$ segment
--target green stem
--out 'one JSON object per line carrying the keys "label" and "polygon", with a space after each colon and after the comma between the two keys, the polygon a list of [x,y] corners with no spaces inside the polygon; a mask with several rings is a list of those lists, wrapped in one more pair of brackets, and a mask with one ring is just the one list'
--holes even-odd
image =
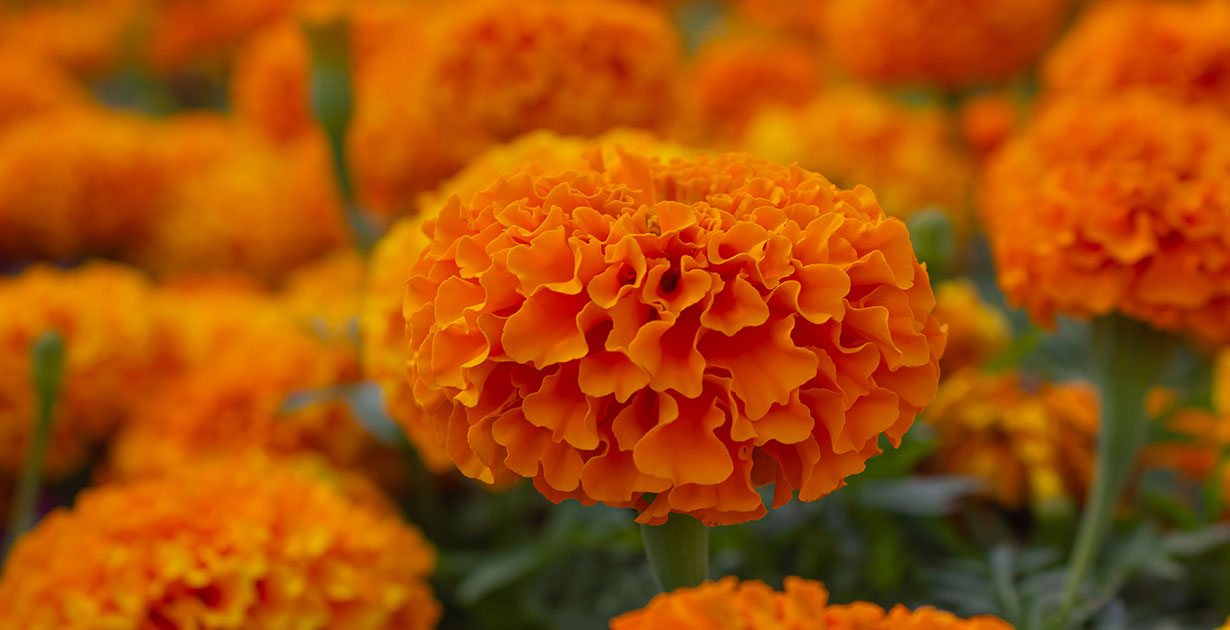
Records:
{"label": "green stem", "polygon": [[1113,513],[1120,500],[1138,455],[1148,437],[1149,417],[1145,408],[1145,397],[1149,388],[1156,383],[1165,370],[1173,344],[1172,338],[1140,322],[1116,314],[1098,318],[1092,322],[1091,375],[1101,395],[1101,423],[1096,467],[1091,492],[1085,507],[1070,562],[1056,625],[1064,629],[1076,602],[1081,583],[1086,577],[1112,521]]}
{"label": "green stem", "polygon": [[641,534],[650,566],[662,591],[667,592],[681,588],[697,586],[708,579],[708,547],[709,537],[708,528],[695,518],[680,514],[672,514],[664,524],[656,526],[641,525]]}
{"label": "green stem", "polygon": [[353,89],[350,70],[350,28],[348,20],[342,18],[321,24],[308,24],[304,26],[311,52],[312,66],[309,98],[313,113],[323,128],[329,147],[332,166],[342,200],[343,217],[351,231],[355,246],[365,256],[369,254],[377,236],[375,229],[360,210],[346,158],[346,136],[353,113]]}
{"label": "green stem", "polygon": [[63,369],[63,344],[60,335],[55,332],[48,332],[39,337],[33,345],[31,358],[33,387],[36,397],[36,413],[33,423],[34,430],[28,443],[25,460],[14,498],[4,546],[5,554],[19,537],[35,525],[37,502],[53,420],[53,410],[58,393]]}

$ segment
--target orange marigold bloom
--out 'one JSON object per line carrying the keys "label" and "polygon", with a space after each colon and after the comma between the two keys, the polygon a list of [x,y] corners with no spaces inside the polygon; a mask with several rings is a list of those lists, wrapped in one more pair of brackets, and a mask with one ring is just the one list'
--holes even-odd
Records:
{"label": "orange marigold bloom", "polygon": [[916,261],[903,222],[886,217],[867,188],[843,192],[819,175],[737,154],[666,163],[621,152],[612,160],[593,150],[589,168],[540,175],[516,170],[464,203],[455,195],[427,227],[433,243],[412,268],[405,304],[412,384],[462,473],[488,481],[509,473],[531,478],[546,497],[640,509],[640,522],[661,523],[672,512],[690,514],[709,524],[737,523],[761,517],[766,510],[754,486],[776,482],[775,506],[784,504],[796,490],[802,500],[815,500],[840,486],[876,452],[880,433],[897,442],[935,391],[945,334],[930,313],[935,304],[925,269]]}
{"label": "orange marigold bloom", "polygon": [[386,407],[390,416],[395,419],[427,468],[437,474],[452,469],[452,463],[434,432],[432,425],[414,398],[413,392],[406,380],[405,322],[401,311],[410,267],[430,242],[422,229],[422,216],[400,219],[376,245],[372,252],[360,323],[361,354],[364,375],[378,383],[384,392]]}
{"label": "orange marigold bloom", "polygon": [[751,123],[743,143],[744,148],[754,154],[782,163],[798,162],[804,168],[823,173],[841,186],[867,185],[875,189],[882,205],[890,215],[903,217],[923,208],[938,206],[949,214],[960,228],[969,222],[966,218],[971,175],[967,158],[952,145],[948,123],[943,112],[937,108],[917,108],[898,103],[869,89],[852,86],[827,90],[804,107],[792,109],[773,109],[763,112]]}
{"label": "orange marigold bloom", "polygon": [[158,215],[168,182],[158,149],[149,140],[151,124],[141,118],[86,108],[73,108],[29,119],[9,127],[0,134],[0,258],[67,258],[98,254],[117,254],[143,239],[154,216]]}
{"label": "orange marigold bloom", "polygon": [[866,80],[897,83],[933,83],[947,88],[1007,79],[1024,70],[1058,32],[1073,0],[831,0],[826,2],[822,26],[826,43],[837,61],[855,76]]}
{"label": "orange marigold bloom", "polygon": [[0,131],[31,116],[61,109],[82,107],[89,102],[88,92],[60,68],[46,60],[11,46],[5,46],[0,51]]}
{"label": "orange marigold bloom", "polygon": [[983,480],[985,493],[1001,504],[1016,509],[1030,504],[1044,506],[1057,500],[1082,501],[1090,485],[1099,423],[1098,396],[1091,386],[1081,383],[1054,384],[1033,382],[1017,373],[984,374],[969,368],[947,376],[932,404],[925,410],[924,419],[936,429],[938,448],[929,467],[936,472],[973,476]]}
{"label": "orange marigold bloom", "polygon": [[[414,63],[377,63],[357,87],[383,96],[358,101],[348,149],[362,194],[377,210],[391,215],[413,207],[414,195],[431,188],[487,148],[537,129],[590,136],[619,125],[662,131],[673,115],[679,56],[678,36],[664,12],[653,7],[613,0],[577,2],[537,0],[509,3],[502,0],[476,0],[443,6],[425,27],[421,51]],[[365,82],[378,82],[381,88],[364,87]]]}
{"label": "orange marigold bloom", "polygon": [[183,160],[200,152],[204,143],[208,158],[190,175],[179,173],[164,201],[164,210],[153,224],[150,237],[135,247],[132,257],[161,274],[185,272],[220,271],[244,272],[272,283],[300,265],[320,257],[346,243],[349,237],[342,215],[325,144],[317,136],[284,146],[274,146],[221,124],[216,127],[223,141],[220,152],[202,129],[183,132],[170,125],[159,137],[170,160]]}
{"label": "orange marigold bloom", "polygon": [[945,352],[940,363],[942,374],[947,375],[966,367],[980,366],[1006,348],[1011,339],[1010,325],[1005,315],[982,300],[975,285],[966,278],[944,282],[936,290],[937,305],[934,314],[939,322],[948,326],[949,334]]}
{"label": "orange marigold bloom", "polygon": [[1012,630],[1012,626],[995,617],[985,616],[963,619],[927,606],[913,611],[899,605],[887,612],[874,604],[859,602],[846,605],[829,604],[827,591],[822,583],[791,576],[784,579],[784,591],[778,593],[759,581],[739,581],[732,577],[656,596],[644,609],[627,613],[611,621],[610,630],[657,630],[667,628],[674,630]]}
{"label": "orange marigold bloom", "polygon": [[815,50],[807,45],[763,38],[734,37],[713,40],[698,52],[688,75],[684,97],[681,134],[693,141],[704,144],[737,142],[754,115],[764,107],[772,105],[789,107],[805,105],[817,92],[821,84],[821,65]]}
{"label": "orange marigold bloom", "polygon": [[1022,134],[1005,146],[989,164],[983,180],[983,217],[994,252],[1000,285],[1013,301],[1026,307],[1039,321],[1050,322],[1056,312],[1085,317],[1118,311],[1164,330],[1190,331],[1210,342],[1230,342],[1230,189],[1230,122],[1218,113],[1181,105],[1141,94],[1106,100],[1066,100],[1049,105]]}
{"label": "orange marigold bloom", "polygon": [[1084,12],[1078,22],[1050,54],[1044,67],[1044,87],[1048,92],[1061,95],[1111,96],[1130,90],[1146,90],[1169,99],[1230,109],[1230,5],[1221,0],[1199,0],[1188,2],[1145,0],[1126,0],[1115,2],[1103,2]]}
{"label": "orange marigold bloom", "polygon": [[426,580],[435,563],[434,551],[417,531],[386,512],[344,497],[334,479],[293,467],[280,467],[259,459],[241,458],[185,468],[166,478],[85,490],[72,510],[56,511],[16,544],[0,579],[0,605],[6,613],[0,627],[36,630],[103,628],[248,628],[254,630],[294,627],[427,630],[434,627],[442,612]]}
{"label": "orange marigold bloom", "polygon": [[129,404],[149,390],[156,360],[150,286],[139,271],[113,264],[92,263],[78,269],[65,271],[39,265],[0,281],[0,373],[0,473],[19,471],[33,426],[36,404],[31,377],[31,346],[41,334],[53,330],[62,334],[65,351],[65,366],[53,420],[54,424],[46,465],[47,474],[53,478],[66,476],[83,466],[91,452],[127,417]]}

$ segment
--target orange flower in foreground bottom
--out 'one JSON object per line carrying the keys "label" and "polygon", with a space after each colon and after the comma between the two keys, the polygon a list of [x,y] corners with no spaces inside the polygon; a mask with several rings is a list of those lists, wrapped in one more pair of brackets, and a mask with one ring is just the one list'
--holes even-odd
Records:
{"label": "orange flower in foreground bottom", "polygon": [[1091,481],[1099,423],[1097,392],[1092,387],[1079,383],[1030,383],[1018,373],[980,374],[976,369],[966,369],[946,377],[934,401],[924,412],[925,421],[936,429],[938,445],[930,470],[947,474],[970,475],[982,479],[986,493],[1005,506],[1019,508],[1031,504],[1042,506],[1059,499],[1077,502],[1083,501]]}
{"label": "orange flower in foreground bottom", "polygon": [[301,467],[281,468],[261,459],[245,458],[186,468],[164,479],[85,490],[72,511],[56,511],[16,544],[0,579],[0,629],[123,628],[242,628],[257,630],[294,627],[357,630],[424,630],[433,628],[441,610],[425,580],[434,566],[434,552],[417,532],[388,513],[347,499],[329,476],[306,474]]}
{"label": "orange flower in foreground bottom", "polygon": [[826,2],[822,25],[825,39],[834,56],[850,73],[864,80],[900,83],[931,83],[949,87],[1004,80],[1024,70],[1058,32],[1073,0],[831,0]]}
{"label": "orange flower in foreground bottom", "polygon": [[930,313],[935,302],[925,269],[916,260],[903,222],[885,216],[868,188],[842,191],[817,174],[736,154],[667,163],[620,152],[613,160],[591,150],[589,168],[535,176],[516,170],[463,204],[453,196],[427,228],[433,243],[413,267],[404,308],[416,398],[426,406],[452,458],[468,476],[489,480],[510,472],[531,479],[547,498],[638,508],[641,523],[662,523],[671,512],[690,514],[711,525],[744,522],[766,514],[756,485],[776,483],[774,505],[782,505],[797,491],[801,500],[814,500],[841,486],[846,477],[861,471],[883,433],[896,443],[934,394],[945,334]]}
{"label": "orange flower in foreground bottom", "polygon": [[1230,121],[1217,112],[1189,107],[1140,94],[1105,100],[1064,100],[1050,104],[1026,130],[996,154],[984,175],[982,211],[1002,287],[1010,299],[1028,309],[1035,318],[1049,323],[1056,312],[1085,317],[1119,312],[1164,330],[1193,333],[1211,343],[1230,343],[1230,174]]}
{"label": "orange flower in foreground bottom", "polygon": [[655,597],[644,609],[622,615],[611,621],[610,630],[656,630],[667,628],[674,630],[1012,630],[1010,625],[994,617],[984,616],[966,620],[927,606],[912,612],[900,605],[887,612],[873,604],[858,602],[846,605],[828,605],[828,592],[821,583],[796,577],[786,577],[783,592],[776,592],[763,583],[755,581],[738,582],[735,578],[729,577],[717,582],[708,582],[697,587],[681,589]]}

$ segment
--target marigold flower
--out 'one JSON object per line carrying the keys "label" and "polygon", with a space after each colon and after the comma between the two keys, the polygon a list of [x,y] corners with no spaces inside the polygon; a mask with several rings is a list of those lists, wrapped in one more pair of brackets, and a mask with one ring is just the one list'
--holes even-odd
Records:
{"label": "marigold flower", "polygon": [[441,611],[426,580],[435,563],[434,552],[418,532],[388,513],[346,498],[329,477],[305,474],[300,467],[280,467],[259,459],[241,458],[184,468],[166,478],[85,490],[72,510],[56,510],[15,546],[0,580],[0,605],[5,611],[5,628],[163,627],[168,628],[242,627],[255,630],[292,627],[424,630],[434,628]]}
{"label": "marigold flower", "polygon": [[1058,32],[1073,0],[881,0],[833,0],[825,3],[822,25],[825,41],[835,59],[851,73],[864,80],[897,83],[930,83],[949,88],[1007,79],[1024,70]]}
{"label": "marigold flower", "polygon": [[819,175],[737,154],[666,163],[621,152],[612,161],[593,151],[589,168],[536,176],[523,170],[501,178],[466,204],[454,195],[427,228],[433,243],[412,268],[405,304],[411,383],[463,474],[489,481],[507,473],[533,478],[537,489],[555,502],[567,498],[641,510],[640,522],[660,523],[672,512],[690,514],[711,525],[758,519],[766,510],[754,486],[776,482],[775,506],[787,502],[795,491],[807,502],[833,491],[877,452],[881,432],[896,443],[934,393],[945,334],[930,313],[934,300],[925,270],[915,259],[904,224],[885,216],[868,188],[841,191]]}
{"label": "marigold flower", "polygon": [[874,604],[859,602],[846,605],[829,604],[827,591],[822,583],[791,576],[784,580],[784,591],[778,593],[759,581],[739,581],[732,577],[656,596],[644,609],[627,613],[611,621],[610,630],[655,630],[663,628],[678,630],[1005,630],[1013,628],[1001,620],[988,616],[961,619],[949,613],[926,607],[911,611],[899,605],[887,612]]}
{"label": "marigold flower", "polygon": [[1024,306],[1039,320],[1049,323],[1056,312],[1085,317],[1118,311],[1163,330],[1188,331],[1211,342],[1230,342],[1230,242],[1225,238],[1230,231],[1230,124],[1222,115],[1138,94],[1107,100],[1063,100],[1044,109],[1029,128],[1003,148],[989,164],[983,180],[982,211],[1002,287],[1012,301]]}
{"label": "marigold flower", "polygon": [[[112,446],[111,473],[126,478],[158,474],[182,465],[184,461],[225,453],[254,452],[281,455],[314,452],[340,468],[360,469],[393,485],[401,481],[394,451],[381,447],[356,419],[344,396],[343,388],[359,381],[357,359],[349,341],[331,343],[298,326],[294,313],[263,295],[208,290],[198,295],[193,292],[171,292],[164,295],[166,316],[160,324],[176,345],[178,372],[135,403],[131,418]],[[199,346],[209,349],[204,357],[198,356]]]}
{"label": "marigold flower", "polygon": [[76,84],[70,76],[54,64],[27,52],[10,46],[0,48],[0,131],[31,116],[61,109],[83,107],[88,101],[88,96],[84,88]]}
{"label": "marigold flower", "polygon": [[852,86],[827,90],[802,108],[766,110],[750,123],[743,145],[748,152],[782,163],[798,162],[804,168],[823,173],[839,185],[850,187],[860,183],[872,187],[889,215],[903,217],[923,208],[937,206],[949,214],[960,228],[965,226],[971,175],[968,160],[951,145],[948,123],[939,108],[916,108],[897,103],[869,89]]}
{"label": "marigold flower", "polygon": [[945,352],[940,362],[941,374],[948,375],[966,367],[980,366],[1006,348],[1011,338],[1009,322],[1003,313],[985,303],[973,283],[966,278],[944,282],[936,288],[937,305],[934,314],[939,322],[948,326],[949,334]]}
{"label": "marigold flower", "polygon": [[54,422],[45,470],[50,478],[62,478],[83,466],[94,448],[110,435],[127,416],[127,406],[149,389],[157,359],[153,342],[151,288],[140,272],[116,264],[92,263],[78,269],[65,271],[39,265],[0,280],[0,377],[0,476],[20,470],[33,426],[36,404],[31,372],[31,348],[37,337],[53,329],[64,337],[65,369],[53,417]]}
{"label": "marigold flower", "polygon": [[929,467],[936,472],[973,476],[983,480],[985,493],[1002,505],[1017,509],[1029,505],[1045,505],[1057,500],[1082,501],[1090,485],[1099,424],[1097,393],[1085,383],[1053,384],[1032,381],[1016,372],[985,374],[969,367],[946,377],[933,403],[925,410],[924,419],[936,429],[938,448]]}
{"label": "marigold flower", "polygon": [[682,134],[693,141],[704,144],[737,142],[754,115],[766,106],[798,107],[807,103],[819,90],[821,82],[820,62],[813,48],[803,44],[762,38],[734,37],[714,40],[700,50],[693,61],[683,92]]}
{"label": "marigold flower", "polygon": [[[591,137],[617,125],[663,131],[673,114],[678,71],[678,37],[663,11],[648,6],[611,0],[576,2],[538,0],[510,3],[499,0],[480,0],[443,6],[424,28],[422,47],[416,63],[376,64],[357,87],[383,96],[358,101],[349,141],[349,154],[362,195],[378,211],[392,215],[412,209],[415,195],[431,188],[487,148],[539,128]],[[367,82],[379,83],[381,89],[363,86]]]}
{"label": "marigold flower", "polygon": [[1082,13],[1080,20],[1050,53],[1044,68],[1044,87],[1048,93],[1061,95],[1112,96],[1129,90],[1146,90],[1169,99],[1226,108],[1230,102],[1230,6],[1219,0],[1200,0],[1189,2],[1170,2],[1147,0],[1127,0],[1118,2],[1103,2]]}
{"label": "marigold flower", "polygon": [[[348,238],[324,142],[315,137],[285,146],[274,146],[243,134],[231,134],[227,147],[189,176],[177,176],[148,239],[134,247],[131,257],[161,274],[212,271],[240,271],[272,283],[299,266],[342,246]],[[201,149],[168,127],[162,138],[169,160],[186,159],[175,152],[190,154]]]}
{"label": "marigold flower", "polygon": [[0,135],[0,258],[65,258],[119,253],[144,237],[154,216],[159,212],[167,181],[157,148],[149,142],[150,124],[140,118],[88,108],[74,108],[28,119],[7,128]]}

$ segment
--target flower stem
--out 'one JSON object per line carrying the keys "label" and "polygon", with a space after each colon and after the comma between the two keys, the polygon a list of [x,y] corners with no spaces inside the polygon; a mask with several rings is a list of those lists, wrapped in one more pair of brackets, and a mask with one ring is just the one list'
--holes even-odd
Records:
{"label": "flower stem", "polygon": [[344,17],[322,23],[309,23],[304,26],[310,48],[312,64],[309,99],[312,111],[324,130],[329,147],[332,166],[342,200],[343,217],[351,231],[355,246],[365,256],[369,254],[377,236],[375,229],[360,210],[346,158],[346,136],[353,113],[353,91],[350,69],[350,24]]}
{"label": "flower stem", "polygon": [[1067,579],[1057,619],[1057,627],[1066,628],[1080,588],[1110,527],[1113,514],[1141,449],[1148,438],[1149,418],[1145,406],[1145,397],[1149,388],[1156,383],[1166,368],[1173,345],[1171,336],[1155,330],[1143,323],[1118,315],[1107,315],[1092,321],[1091,374],[1101,396],[1101,423],[1096,467],[1091,492],[1084,510],[1073,552],[1069,560]]}
{"label": "flower stem", "polygon": [[695,518],[680,514],[672,514],[664,524],[656,526],[641,525],[641,533],[648,560],[660,588],[665,593],[681,588],[696,586],[708,579],[708,549],[709,537],[708,528]]}
{"label": "flower stem", "polygon": [[58,393],[63,369],[63,341],[57,332],[48,332],[40,336],[33,345],[31,358],[33,387],[36,395],[36,414],[33,420],[34,430],[27,445],[26,457],[15,494],[3,549],[6,554],[18,538],[34,526],[38,495],[53,421],[53,410]]}

